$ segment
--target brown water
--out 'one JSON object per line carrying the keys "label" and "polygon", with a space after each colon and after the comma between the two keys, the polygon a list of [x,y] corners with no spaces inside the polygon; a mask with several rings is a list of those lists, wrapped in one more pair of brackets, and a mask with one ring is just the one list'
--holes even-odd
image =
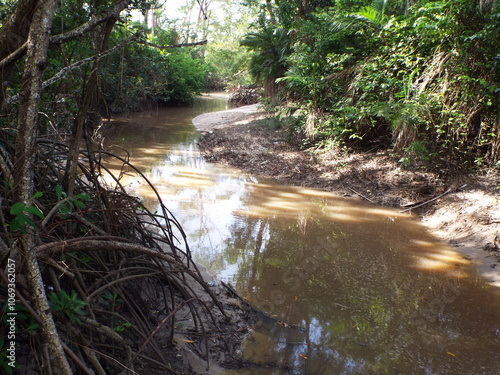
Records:
{"label": "brown water", "polygon": [[[130,150],[132,160],[154,183],[167,205],[183,226],[195,259],[219,279],[232,284],[243,297],[274,318],[261,317],[243,346],[243,355],[253,364],[250,369],[224,372],[231,374],[500,374],[500,291],[483,283],[475,271],[463,257],[425,232],[422,226],[406,214],[312,189],[277,185],[234,170],[217,168],[203,161],[196,149],[197,133],[191,123],[191,118],[200,113],[225,108],[225,100],[204,98],[194,108],[168,109],[135,115],[125,120],[126,125],[107,142]],[[151,210],[156,208],[152,195],[137,178],[130,176],[127,183],[132,191],[141,196]]]}

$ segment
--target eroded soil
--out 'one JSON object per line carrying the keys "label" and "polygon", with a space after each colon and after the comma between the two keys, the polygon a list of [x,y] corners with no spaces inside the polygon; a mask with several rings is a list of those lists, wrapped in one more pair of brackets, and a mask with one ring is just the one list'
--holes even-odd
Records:
{"label": "eroded soil", "polygon": [[231,110],[230,116],[224,111],[205,115],[201,120],[194,118],[193,123],[204,133],[199,142],[200,150],[207,161],[238,168],[253,175],[269,178],[281,183],[316,188],[366,200],[374,203],[406,210],[420,217],[424,225],[438,237],[455,248],[476,265],[479,273],[492,285],[500,286],[500,247],[500,179],[498,175],[447,175],[416,168],[402,168],[397,158],[388,150],[359,153],[341,153],[335,150],[319,151],[301,149],[287,129],[274,129],[266,125],[265,114],[257,112],[257,107]]}

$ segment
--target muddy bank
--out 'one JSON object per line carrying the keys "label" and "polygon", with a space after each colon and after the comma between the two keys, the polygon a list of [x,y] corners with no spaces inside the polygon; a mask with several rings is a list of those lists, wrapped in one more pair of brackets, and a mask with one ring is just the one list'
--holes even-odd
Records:
{"label": "muddy bank", "polygon": [[204,133],[199,142],[199,147],[207,161],[238,168],[254,175],[273,179],[281,183],[316,188],[386,206],[394,207],[419,216],[426,227],[439,238],[447,242],[477,267],[479,273],[491,284],[500,287],[500,248],[500,211],[499,206],[500,180],[498,175],[464,175],[443,177],[428,171],[401,168],[397,157],[391,154],[391,150],[362,153],[342,153],[337,150],[320,151],[314,150],[300,150],[288,129],[273,129],[257,106],[253,105],[199,116],[193,119],[193,124]]}

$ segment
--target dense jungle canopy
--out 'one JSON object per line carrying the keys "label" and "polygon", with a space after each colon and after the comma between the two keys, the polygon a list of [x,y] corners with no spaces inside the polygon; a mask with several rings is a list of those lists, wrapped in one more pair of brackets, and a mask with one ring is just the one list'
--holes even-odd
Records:
{"label": "dense jungle canopy", "polygon": [[[336,150],[354,147],[360,149],[393,148],[403,167],[420,166],[446,172],[482,168],[500,169],[500,4],[494,0],[380,0],[226,0],[186,0],[176,15],[165,12],[168,0],[5,0],[0,3],[0,220],[3,226],[0,235],[2,330],[8,332],[7,311],[11,308],[18,312],[16,337],[17,355],[25,364],[46,373],[116,373],[134,368],[139,372],[144,363],[170,373],[176,372],[159,348],[172,343],[176,312],[187,307],[197,328],[215,323],[211,305],[201,301],[185,281],[189,277],[206,289],[190,257],[182,229],[163,204],[160,212],[150,213],[139,200],[128,195],[116,176],[105,184],[102,177],[109,174],[102,160],[111,157],[133,169],[128,159],[111,154],[102,147],[102,126],[113,114],[188,103],[202,91],[227,89],[248,84],[262,85],[266,91],[262,101],[290,131],[303,135],[304,143]],[[14,370],[8,357],[11,342],[2,334],[0,365],[8,374]],[[159,283],[163,299],[150,307],[158,292],[143,287],[151,280]],[[155,337],[161,327],[169,332],[160,344]],[[15,273],[15,288],[8,287]],[[214,296],[212,303],[223,312]]]}

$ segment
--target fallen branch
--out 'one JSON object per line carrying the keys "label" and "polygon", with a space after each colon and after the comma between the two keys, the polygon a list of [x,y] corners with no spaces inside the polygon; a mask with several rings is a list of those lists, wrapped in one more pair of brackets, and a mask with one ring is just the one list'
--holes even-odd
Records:
{"label": "fallen branch", "polygon": [[[410,207],[404,210],[398,212],[403,213],[409,211],[410,211],[415,208],[417,208],[432,202],[438,199],[451,192],[453,190],[450,188],[443,193],[429,200],[424,202]],[[464,187],[465,185],[461,186]]]}
{"label": "fallen branch", "polygon": [[372,203],[376,204],[376,202],[362,194],[351,188],[348,188],[356,194],[368,201]]}

